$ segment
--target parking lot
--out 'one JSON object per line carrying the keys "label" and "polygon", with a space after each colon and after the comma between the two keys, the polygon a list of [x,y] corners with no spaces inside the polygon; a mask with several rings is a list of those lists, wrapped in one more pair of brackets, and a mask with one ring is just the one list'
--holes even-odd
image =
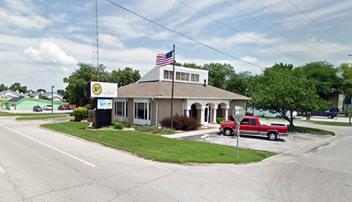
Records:
{"label": "parking lot", "polygon": [[[292,133],[288,136],[282,137],[276,141],[271,141],[264,137],[257,137],[253,136],[241,135],[239,140],[239,144],[241,148],[248,148],[252,149],[270,151],[280,153],[286,153],[296,149],[297,148],[306,145],[313,144],[317,142],[322,141],[329,138],[333,138],[330,136],[317,135],[305,134],[298,134]],[[197,135],[178,138],[179,139],[183,139],[199,141],[234,146],[236,145],[236,138],[233,136],[227,136],[219,135],[216,133],[209,133],[207,134]]]}

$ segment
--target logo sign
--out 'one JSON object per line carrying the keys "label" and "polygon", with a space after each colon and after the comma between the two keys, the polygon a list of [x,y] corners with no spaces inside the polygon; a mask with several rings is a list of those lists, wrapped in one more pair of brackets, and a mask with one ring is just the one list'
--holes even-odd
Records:
{"label": "logo sign", "polygon": [[112,99],[97,99],[97,109],[112,109]]}
{"label": "logo sign", "polygon": [[239,124],[245,117],[245,109],[243,107],[239,106],[235,106],[235,107],[232,114],[233,117],[236,122],[237,123]]}
{"label": "logo sign", "polygon": [[117,83],[98,82],[96,82],[92,81],[90,84],[90,94],[92,98],[96,97],[105,98],[117,98],[118,91],[118,87]]}

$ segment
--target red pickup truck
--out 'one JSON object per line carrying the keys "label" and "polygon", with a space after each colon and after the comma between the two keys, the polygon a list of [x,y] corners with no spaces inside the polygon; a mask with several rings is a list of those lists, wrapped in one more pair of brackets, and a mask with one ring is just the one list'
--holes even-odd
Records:
{"label": "red pickup truck", "polygon": [[[276,140],[278,137],[283,136],[287,136],[288,134],[288,127],[284,124],[273,124],[267,125],[261,124],[259,118],[254,116],[246,116],[241,122],[240,126],[240,130],[241,134],[251,135],[258,136],[264,136],[271,140]],[[236,123],[232,121],[228,122],[223,122],[220,126],[220,134],[228,135],[232,135],[236,133]]]}

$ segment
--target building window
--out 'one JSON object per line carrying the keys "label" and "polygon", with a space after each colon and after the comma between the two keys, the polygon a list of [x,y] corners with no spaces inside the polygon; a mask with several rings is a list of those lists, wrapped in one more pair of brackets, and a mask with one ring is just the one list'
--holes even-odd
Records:
{"label": "building window", "polygon": [[127,105],[128,107],[128,102],[121,101],[117,101],[116,103],[115,101],[115,109],[114,111],[116,116],[122,117],[126,117],[128,116]]}
{"label": "building window", "polygon": [[176,72],[176,80],[185,81],[189,81],[189,73],[180,72]]}
{"label": "building window", "polygon": [[[135,118],[138,119],[146,120],[150,120],[150,103],[148,103],[136,102],[135,105]],[[149,110],[148,108],[149,106]],[[149,117],[148,115],[149,113]]]}
{"label": "building window", "polygon": [[164,79],[166,79],[171,80],[172,78],[172,71],[166,70],[164,70]]}
{"label": "building window", "polygon": [[194,82],[199,82],[199,74],[191,74],[191,81]]}

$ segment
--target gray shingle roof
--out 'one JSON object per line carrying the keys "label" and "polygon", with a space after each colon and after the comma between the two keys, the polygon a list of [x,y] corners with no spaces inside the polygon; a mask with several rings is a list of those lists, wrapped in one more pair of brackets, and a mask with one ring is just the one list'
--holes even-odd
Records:
{"label": "gray shingle roof", "polygon": [[[221,99],[244,100],[249,100],[250,98],[218,88],[209,85],[205,86],[198,84],[187,83],[175,82],[174,98],[182,98],[215,99]],[[122,98],[171,98],[171,82],[162,82],[145,82],[129,84],[129,85],[118,88],[118,96]]]}

